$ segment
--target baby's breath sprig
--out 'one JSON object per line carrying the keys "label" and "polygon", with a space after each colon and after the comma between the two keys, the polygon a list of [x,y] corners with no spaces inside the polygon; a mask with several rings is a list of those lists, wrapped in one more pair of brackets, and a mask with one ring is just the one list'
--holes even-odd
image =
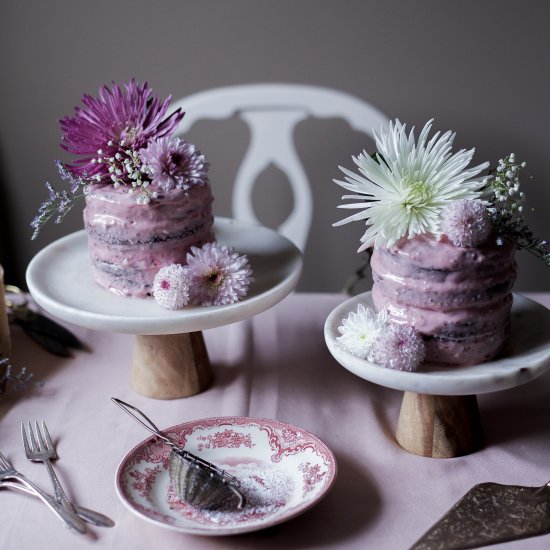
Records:
{"label": "baby's breath sprig", "polygon": [[526,167],[526,162],[516,163],[515,153],[512,153],[503,159],[499,160],[494,177],[489,180],[489,186],[494,195],[494,208],[506,210],[514,215],[521,216],[523,212],[525,200],[525,193],[521,191],[519,178],[521,170]]}
{"label": "baby's breath sprig", "polygon": [[[152,199],[157,197],[158,193],[149,189],[150,182],[144,172],[144,168],[140,154],[135,150],[131,148],[124,149],[125,142],[123,139],[120,143],[121,149],[113,156],[104,156],[102,149],[97,150],[98,157],[91,160],[93,164],[99,164],[103,163],[108,166],[108,173],[102,175],[98,172],[94,178],[96,183],[107,183],[111,184],[116,188],[123,186],[128,187],[128,193],[132,194],[137,191],[136,200],[136,204],[148,204]],[[110,140],[107,145],[111,147],[115,144]]]}
{"label": "baby's breath sprig", "polygon": [[67,213],[70,211],[76,202],[85,196],[87,183],[85,178],[76,176],[67,170],[60,161],[56,161],[57,168],[62,180],[69,182],[70,186],[69,190],[56,191],[49,182],[44,183],[49,195],[48,200],[42,203],[36,216],[30,224],[34,231],[31,238],[33,241],[38,236],[43,225],[51,218],[55,216],[55,223],[59,224]]}
{"label": "baby's breath sprig", "polygon": [[550,266],[550,249],[547,242],[537,238],[524,220],[524,205],[526,200],[525,193],[521,190],[519,178],[521,170],[527,166],[525,162],[517,163],[514,152],[499,161],[494,175],[488,182],[488,191],[493,195],[492,204],[488,209],[493,227],[497,235],[497,243],[502,245],[505,240],[515,244],[518,248],[526,250],[543,261],[546,265]]}

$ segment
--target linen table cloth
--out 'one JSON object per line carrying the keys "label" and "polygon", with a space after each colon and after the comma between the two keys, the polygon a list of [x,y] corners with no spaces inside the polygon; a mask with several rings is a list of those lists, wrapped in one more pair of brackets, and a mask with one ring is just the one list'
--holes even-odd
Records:
{"label": "linen table cloth", "polygon": [[[273,308],[251,319],[204,332],[215,376],[214,385],[199,395],[171,401],[153,400],[139,395],[130,387],[130,368],[134,336],[98,332],[67,325],[90,349],[65,360],[48,354],[16,327],[12,327],[12,365],[28,367],[44,385],[19,392],[11,391],[0,399],[0,448],[16,467],[47,491],[52,493],[45,466],[26,461],[21,443],[20,422],[45,419],[60,454],[55,468],[74,501],[108,515],[117,523],[112,530],[90,526],[88,536],[73,534],[37,499],[9,490],[0,490],[0,549],[112,549],[238,549],[325,548],[395,550],[408,548],[474,484],[490,481],[506,484],[542,485],[550,479],[550,372],[527,384],[509,390],[477,396],[485,434],[485,447],[472,455],[451,459],[431,459],[412,455],[400,448],[393,437],[403,393],[374,385],[351,374],[334,360],[325,346],[322,327],[329,312],[347,297],[337,294],[293,294]],[[262,531],[230,537],[210,538],[182,534],[154,526],[132,514],[118,499],[113,482],[117,466],[126,453],[149,435],[109,400],[114,395],[139,407],[162,428],[190,420],[216,416],[248,416],[278,419],[314,433],[332,449],[338,462],[338,476],[332,489],[318,505],[291,521]],[[550,535],[493,546],[504,550],[550,548]],[[530,296],[550,307],[550,293]]]}

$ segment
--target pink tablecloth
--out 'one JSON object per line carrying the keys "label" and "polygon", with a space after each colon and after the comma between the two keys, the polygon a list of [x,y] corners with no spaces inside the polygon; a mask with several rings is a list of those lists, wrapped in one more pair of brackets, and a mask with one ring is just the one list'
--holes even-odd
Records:
{"label": "pink tablecloth", "polygon": [[[73,359],[59,359],[41,350],[20,331],[13,330],[13,364],[31,368],[45,386],[20,394],[10,393],[0,401],[0,448],[22,471],[41,486],[50,488],[45,467],[25,461],[20,441],[20,421],[44,418],[58,443],[57,470],[76,502],[105,513],[117,521],[114,529],[91,528],[87,537],[68,532],[36,499],[10,491],[0,491],[0,547],[4,549],[114,548],[118,549],[289,548],[343,548],[406,549],[461,496],[477,482],[492,481],[507,484],[540,485],[550,480],[550,372],[521,387],[478,397],[486,438],[486,446],[474,455],[446,460],[421,458],[403,451],[393,439],[402,394],[364,381],[342,368],[328,353],[323,338],[323,324],[328,313],[346,297],[341,295],[295,294],[272,309],[248,321],[204,333],[215,372],[215,384],[201,395],[173,401],[157,401],[137,395],[129,385],[133,337],[72,328],[93,351],[76,353]],[[223,415],[241,415],[273,418],[286,421],[315,433],[333,449],[340,471],[333,489],[321,503],[298,518],[266,531],[218,539],[184,535],[149,524],[130,513],[116,497],[113,478],[120,459],[147,434],[109,401],[113,394],[144,409],[162,427],[193,419]],[[499,546],[504,550],[550,548],[550,535]],[[534,296],[550,307],[550,294]]]}

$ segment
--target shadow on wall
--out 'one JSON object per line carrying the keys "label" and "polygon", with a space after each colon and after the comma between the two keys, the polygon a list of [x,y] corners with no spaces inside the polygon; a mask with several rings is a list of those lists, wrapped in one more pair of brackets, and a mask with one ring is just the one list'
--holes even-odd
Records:
{"label": "shadow on wall", "polygon": [[8,284],[13,284],[24,288],[24,277],[18,266],[16,255],[17,254],[14,230],[14,225],[12,217],[13,208],[9,207],[11,202],[7,192],[8,187],[5,172],[1,167],[5,166],[3,160],[2,153],[2,149],[0,146],[0,218],[1,222],[0,241],[0,263],[4,270],[4,281]]}

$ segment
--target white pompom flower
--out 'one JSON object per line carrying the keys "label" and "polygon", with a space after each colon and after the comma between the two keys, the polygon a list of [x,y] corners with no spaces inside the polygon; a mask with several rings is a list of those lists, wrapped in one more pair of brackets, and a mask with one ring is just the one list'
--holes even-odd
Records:
{"label": "white pompom flower", "polygon": [[154,277],[152,293],[158,305],[164,308],[174,310],[179,309],[188,304],[189,298],[188,272],[187,268],[179,264],[171,264],[162,268]]}
{"label": "white pompom flower", "polygon": [[366,307],[362,304],[358,304],[356,312],[350,312],[347,318],[343,319],[342,324],[338,329],[341,335],[336,339],[338,344],[347,351],[360,358],[372,361],[374,357],[372,353],[374,344],[387,320],[387,313],[385,309],[378,313]]}

